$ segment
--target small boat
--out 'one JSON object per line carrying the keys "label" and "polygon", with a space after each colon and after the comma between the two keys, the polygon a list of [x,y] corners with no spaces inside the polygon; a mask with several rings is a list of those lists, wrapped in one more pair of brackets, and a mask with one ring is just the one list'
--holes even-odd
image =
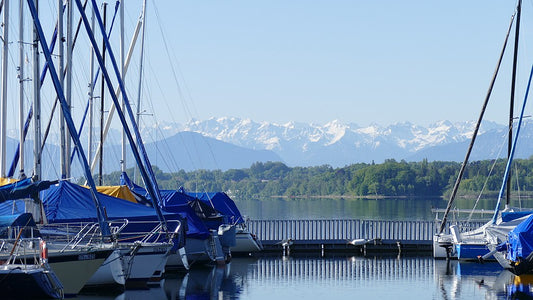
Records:
{"label": "small boat", "polygon": [[508,270],[516,275],[533,274],[533,246],[531,242],[533,239],[533,215],[529,215],[527,219],[521,223],[508,233],[507,239],[503,242],[498,244],[494,243],[489,246],[491,250],[489,253],[481,257],[481,260],[486,259],[489,255],[493,255],[503,268]]}
{"label": "small boat", "polygon": [[259,252],[263,250],[262,244],[255,234],[251,233],[244,223],[236,225],[236,241],[235,246],[231,247],[232,253],[248,253]]}
{"label": "small boat", "polygon": [[[10,248],[10,255],[6,261],[2,261],[0,268],[0,287],[2,298],[11,299],[50,299],[61,299],[64,297],[62,284],[48,264],[47,257],[46,242],[39,238],[20,238],[18,239],[4,239],[0,240],[2,250],[8,247]],[[27,259],[29,254],[33,257],[31,262]]]}
{"label": "small boat", "polygon": [[[225,192],[197,193],[186,192],[186,194],[196,198],[209,205],[219,213],[226,217],[227,223],[234,225],[236,230],[235,245],[230,247],[232,253],[245,253],[245,254],[262,251],[263,247],[261,243],[254,234],[250,232],[246,225],[246,221],[234,202]],[[182,188],[181,191],[185,192]]]}

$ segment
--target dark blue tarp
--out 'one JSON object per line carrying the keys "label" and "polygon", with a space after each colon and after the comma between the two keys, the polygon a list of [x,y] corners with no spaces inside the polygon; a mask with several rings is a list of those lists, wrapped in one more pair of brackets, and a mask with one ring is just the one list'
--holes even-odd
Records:
{"label": "dark blue tarp", "polygon": [[[81,186],[65,181],[61,181],[58,185],[52,186],[47,190],[41,192],[41,197],[44,206],[47,219],[49,223],[93,222],[97,222],[97,216],[90,190]],[[127,236],[123,233],[143,232],[147,232],[159,224],[159,219],[154,209],[141,204],[134,203],[129,201],[98,193],[98,197],[102,206],[107,214],[108,220],[115,220],[128,219],[128,225],[123,231],[121,237]],[[182,220],[179,214],[165,214],[165,218],[169,221],[176,220]],[[173,230],[178,223],[171,222],[169,230]]]}
{"label": "dark blue tarp", "polygon": [[23,214],[7,215],[0,215],[0,238],[8,238],[8,227],[19,227],[22,231],[20,232],[22,237],[31,237],[31,231],[30,227],[34,229],[34,236],[39,236],[38,231],[36,231],[36,225],[33,218],[31,213],[21,213]]}
{"label": "dark blue tarp", "polygon": [[515,262],[525,258],[533,251],[533,214],[524,221],[517,226],[509,232],[508,237],[508,241],[507,258]]}
{"label": "dark blue tarp", "polygon": [[[194,198],[176,191],[160,190],[161,197],[163,203],[160,204],[161,209],[165,212],[170,213],[177,213],[183,218],[187,220],[187,227],[186,236],[190,238],[207,239],[210,235],[209,230],[188,204],[188,200],[194,200]],[[121,185],[127,185],[133,193],[146,199],[146,203],[151,203],[150,197],[145,189],[133,183],[124,172],[121,176]]]}
{"label": "dark blue tarp", "polygon": [[25,212],[25,204],[24,200],[11,200],[4,202],[0,203],[0,215],[9,215],[20,214]]}
{"label": "dark blue tarp", "polygon": [[187,220],[188,228],[186,235],[192,238],[207,239],[210,235],[208,228],[196,214],[192,208],[188,205],[188,201],[192,198],[184,194],[179,193],[176,191],[161,191],[160,190],[163,204],[161,208],[164,212],[177,213],[183,216]]}
{"label": "dark blue tarp", "polygon": [[523,211],[513,212],[515,211],[503,212],[501,213],[501,217],[503,222],[508,222],[519,218],[524,217],[528,215],[533,214],[533,211],[529,210],[527,211]]}
{"label": "dark blue tarp", "polygon": [[214,207],[217,211],[223,215],[227,216],[231,224],[237,224],[244,223],[244,220],[234,201],[224,192],[198,193],[193,193],[187,192],[185,193],[200,200],[209,205]]}
{"label": "dark blue tarp", "polygon": [[[221,214],[227,217],[227,218],[231,224],[237,224],[244,223],[244,220],[234,201],[224,192],[194,193],[187,192],[181,187],[178,191],[172,190],[160,190],[164,202],[160,205],[162,209],[174,202],[181,203],[188,203],[198,199],[212,207]],[[133,192],[149,199],[149,196],[145,189],[133,183],[124,171],[121,175],[120,184],[128,186]]]}
{"label": "dark blue tarp", "polygon": [[[90,190],[86,188],[67,181],[61,181],[58,185],[52,186],[47,190],[41,192],[41,198],[44,205],[47,218],[50,223],[68,222],[75,221],[97,221],[97,216]],[[129,201],[98,193],[99,199],[106,212],[109,219],[132,218],[140,218],[148,220],[158,220],[154,209],[138,204]]]}
{"label": "dark blue tarp", "polygon": [[52,185],[56,183],[51,181],[42,181],[32,182],[31,178],[28,178],[12,183],[6,185],[0,186],[0,202],[4,202],[9,200],[13,200],[33,197],[37,196],[38,192],[48,188]]}

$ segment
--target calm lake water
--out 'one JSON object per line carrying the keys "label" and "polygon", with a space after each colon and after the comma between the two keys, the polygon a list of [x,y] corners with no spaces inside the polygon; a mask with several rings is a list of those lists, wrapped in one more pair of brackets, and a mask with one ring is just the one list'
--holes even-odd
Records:
{"label": "calm lake water", "polygon": [[[436,216],[431,212],[431,208],[446,208],[448,199],[438,198],[396,198],[374,199],[345,199],[301,198],[293,199],[281,198],[266,198],[261,200],[251,199],[234,199],[242,214],[254,219],[365,219],[388,220],[433,220]],[[477,210],[488,210],[484,217],[490,217],[496,205],[496,199],[480,199],[476,206]],[[454,208],[471,210],[476,203],[476,199],[468,199],[456,198]],[[533,199],[517,199],[512,202],[512,206],[533,208]],[[465,218],[464,214],[458,217]]]}
{"label": "calm lake water", "polygon": [[[288,257],[234,258],[230,264],[223,268],[195,268],[184,274],[169,274],[159,286],[148,290],[130,291],[116,295],[99,296],[79,295],[76,299],[240,299],[244,300],[273,299],[405,299],[520,299],[524,294],[517,291],[522,290],[530,291],[533,287],[527,283],[517,284],[518,279],[508,271],[503,271],[497,263],[489,263],[483,264],[436,261],[431,257],[343,257],[311,257]],[[519,278],[524,282],[527,278]]]}

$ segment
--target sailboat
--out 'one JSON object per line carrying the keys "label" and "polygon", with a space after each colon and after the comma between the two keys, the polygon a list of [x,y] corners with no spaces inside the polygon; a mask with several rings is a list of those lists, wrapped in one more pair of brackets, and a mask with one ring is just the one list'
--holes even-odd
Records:
{"label": "sailboat", "polygon": [[[490,258],[488,245],[493,244],[498,244],[506,239],[506,235],[518,225],[531,215],[533,211],[529,210],[514,209],[509,206],[510,194],[509,172],[516,146],[516,142],[521,128],[528,91],[526,93],[518,123],[516,127],[516,134],[512,138],[513,120],[514,91],[516,76],[516,71],[517,49],[520,24],[521,4],[521,0],[519,0],[517,6],[516,11],[511,20],[497,66],[488,91],[468,149],[463,163],[453,189],[443,218],[438,233],[434,236],[433,245],[433,253],[435,258],[455,258],[463,260],[476,260],[480,257]],[[515,51],[513,67],[513,75],[511,99],[511,112],[509,128],[509,150],[506,169],[496,205],[492,219],[484,225],[479,228],[472,230],[464,230],[456,225],[450,226],[450,233],[445,235],[444,230],[447,221],[447,217],[456,194],[464,172],[482,120],[489,99],[500,67],[515,16],[516,16]],[[504,197],[505,191],[507,191],[507,202],[504,209],[500,210],[501,202]]]}
{"label": "sailboat", "polygon": [[252,234],[246,226],[244,218],[233,200],[224,192],[217,192],[207,193],[209,192],[197,193],[187,192],[182,189],[178,189],[187,194],[210,206],[218,212],[226,217],[226,222],[235,226],[236,233],[234,245],[230,247],[232,253],[240,253],[247,254],[255,252],[262,251],[263,247],[261,243],[254,234]]}
{"label": "sailboat", "polygon": [[[221,242],[218,235],[218,231],[210,230],[204,221],[200,218],[189,204],[187,200],[194,200],[194,198],[172,190],[161,190],[163,200],[160,208],[165,212],[172,214],[177,214],[186,221],[187,227],[185,234],[185,245],[186,261],[181,257],[180,253],[176,253],[168,258],[166,268],[172,270],[177,270],[185,268],[189,265],[198,264],[224,264],[226,260]],[[152,207],[153,203],[149,200],[150,196],[145,189],[133,183],[129,178],[126,173],[122,173],[121,178],[121,183],[128,187],[135,196],[135,202],[143,203]]]}
{"label": "sailboat", "polygon": [[2,248],[10,249],[10,254],[5,261],[0,264],[0,288],[2,291],[2,297],[13,299],[18,299],[22,298],[27,299],[45,299],[49,298],[54,299],[62,299],[64,295],[63,287],[61,282],[47,262],[46,242],[39,238],[22,238],[18,237],[13,239],[1,239],[2,244]]}

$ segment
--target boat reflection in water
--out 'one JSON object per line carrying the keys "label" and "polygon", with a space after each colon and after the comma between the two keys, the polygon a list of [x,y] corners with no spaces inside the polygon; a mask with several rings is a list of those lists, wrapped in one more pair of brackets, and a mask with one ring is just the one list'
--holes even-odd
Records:
{"label": "boat reflection in water", "polygon": [[250,299],[340,299],[355,295],[359,298],[410,299],[509,299],[521,298],[533,289],[533,281],[526,277],[515,277],[512,273],[505,271],[496,263],[477,264],[454,261],[435,260],[431,257],[324,257],[285,257],[233,258],[230,264],[220,267],[193,267],[187,272],[166,274],[159,286],[145,290],[128,290],[122,294],[105,296],[79,295],[76,299]]}
{"label": "boat reflection in water", "polygon": [[512,282],[507,285],[507,299],[533,299],[533,274],[525,274],[518,276],[514,276]]}

